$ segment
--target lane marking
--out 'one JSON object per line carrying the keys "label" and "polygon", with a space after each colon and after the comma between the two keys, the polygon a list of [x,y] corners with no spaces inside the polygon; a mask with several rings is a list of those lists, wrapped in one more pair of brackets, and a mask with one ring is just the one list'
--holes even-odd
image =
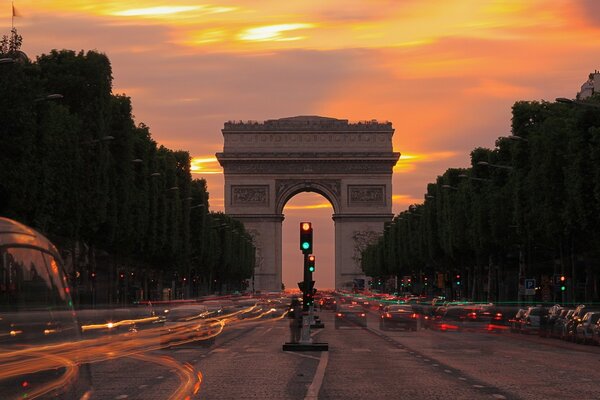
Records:
{"label": "lane marking", "polygon": [[143,389],[149,386],[146,384],[141,384],[143,385],[139,385],[138,388],[139,389]]}
{"label": "lane marking", "polygon": [[161,375],[162,376],[157,376],[156,379],[162,379],[165,377]]}
{"label": "lane marking", "polygon": [[500,394],[492,394],[492,398],[493,397],[497,399],[506,399],[506,397]]}
{"label": "lane marking", "polygon": [[460,377],[457,379],[464,381],[468,380],[466,379],[468,378]]}
{"label": "lane marking", "polygon": [[315,360],[320,360],[320,357],[305,354],[297,353],[299,352],[288,351],[284,351],[284,353],[291,354],[298,356]]}
{"label": "lane marking", "polygon": [[484,386],[476,384],[473,384],[475,385],[471,385],[475,388],[480,388],[478,389],[484,388]]}
{"label": "lane marking", "polygon": [[325,351],[321,353],[320,360],[312,382],[308,389],[307,393],[304,400],[318,400],[318,395],[321,386],[323,382],[325,372],[328,362],[329,351]]}
{"label": "lane marking", "polygon": [[352,352],[371,352],[371,349],[367,348],[354,348],[353,347]]}
{"label": "lane marking", "polygon": [[452,373],[452,371],[447,369],[445,369],[444,372],[448,373]]}
{"label": "lane marking", "polygon": [[129,398],[128,397],[128,395],[118,395],[120,396],[116,396],[115,399],[116,400],[120,400]]}

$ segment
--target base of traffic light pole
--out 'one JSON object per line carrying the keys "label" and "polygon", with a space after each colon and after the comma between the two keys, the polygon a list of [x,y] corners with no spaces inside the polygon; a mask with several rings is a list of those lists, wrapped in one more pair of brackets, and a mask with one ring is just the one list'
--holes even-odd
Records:
{"label": "base of traffic light pole", "polygon": [[314,342],[312,343],[284,343],[282,347],[284,351],[328,351],[328,343],[320,343]]}
{"label": "base of traffic light pole", "polygon": [[284,343],[282,347],[283,351],[328,351],[328,343],[319,343],[313,342],[310,333],[311,321],[312,317],[309,315],[303,315],[302,320],[302,328],[301,337],[298,343],[289,343],[291,342]]}
{"label": "base of traffic light pole", "polygon": [[314,313],[314,306],[311,305],[309,308],[309,312],[310,328],[319,329],[324,328],[324,324],[320,321],[319,317]]}

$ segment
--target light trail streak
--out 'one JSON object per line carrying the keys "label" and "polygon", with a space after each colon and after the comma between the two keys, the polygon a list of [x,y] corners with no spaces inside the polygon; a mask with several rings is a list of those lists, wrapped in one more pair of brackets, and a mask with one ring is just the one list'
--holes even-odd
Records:
{"label": "light trail streak", "polygon": [[[17,349],[0,348],[0,381],[30,374],[61,368],[66,369],[60,379],[50,382],[45,382],[43,386],[28,394],[28,398],[35,398],[59,389],[77,379],[79,365],[98,362],[125,357],[141,358],[157,363],[167,364],[176,372],[181,386],[168,398],[173,399],[184,398],[185,393],[197,392],[200,388],[201,373],[196,374],[191,366],[171,365],[177,362],[172,359],[159,361],[157,357],[147,355],[148,352],[167,347],[173,347],[193,342],[211,339],[220,335],[228,325],[262,322],[273,322],[284,318],[288,311],[267,320],[261,319],[277,311],[273,308],[264,308],[256,304],[237,311],[217,317],[200,319],[200,314],[183,321],[118,334],[114,328],[106,331],[116,333],[93,338],[85,338],[79,341],[32,345]],[[155,323],[159,320],[158,316],[134,320],[125,320],[112,322],[113,327],[135,326],[135,322],[140,323]],[[94,333],[105,333],[100,330],[109,326],[105,324],[87,325],[83,332]]]}

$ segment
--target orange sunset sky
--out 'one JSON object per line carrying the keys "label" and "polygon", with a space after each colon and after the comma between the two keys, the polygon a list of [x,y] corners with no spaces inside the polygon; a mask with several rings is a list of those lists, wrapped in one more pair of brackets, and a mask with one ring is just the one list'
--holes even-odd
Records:
{"label": "orange sunset sky", "polygon": [[[31,58],[55,48],[97,50],[106,53],[112,61],[115,92],[131,96],[137,122],[148,124],[156,141],[174,150],[188,150],[194,158],[194,173],[208,180],[211,209],[223,210],[223,176],[214,154],[222,149],[221,127],[229,119],[266,119],[300,115],[317,115],[356,120],[390,120],[395,128],[394,148],[403,154],[394,173],[393,209],[396,213],[423,199],[425,187],[447,168],[468,166],[470,151],[477,146],[492,147],[496,138],[510,133],[511,104],[519,100],[552,100],[557,97],[573,97],[590,72],[600,67],[600,0],[532,0],[522,1],[464,0],[328,0],[276,1],[272,0],[190,1],[155,1],[17,0],[14,5],[20,15],[14,22],[24,39],[23,49]],[[314,222],[317,260],[316,287],[333,287],[333,236],[332,207],[319,195],[307,193],[294,197],[285,208],[283,278],[288,288],[301,279],[298,221],[307,220]],[[11,24],[11,1],[1,0],[0,21],[7,35]]]}

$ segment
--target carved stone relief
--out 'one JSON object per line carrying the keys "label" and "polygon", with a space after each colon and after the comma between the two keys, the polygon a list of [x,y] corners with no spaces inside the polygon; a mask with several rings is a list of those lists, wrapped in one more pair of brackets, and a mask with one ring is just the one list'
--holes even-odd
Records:
{"label": "carved stone relief", "polygon": [[385,185],[348,185],[348,206],[360,206],[385,205]]}
{"label": "carved stone relief", "polygon": [[241,206],[269,206],[269,185],[231,185],[231,201],[232,205]]}

